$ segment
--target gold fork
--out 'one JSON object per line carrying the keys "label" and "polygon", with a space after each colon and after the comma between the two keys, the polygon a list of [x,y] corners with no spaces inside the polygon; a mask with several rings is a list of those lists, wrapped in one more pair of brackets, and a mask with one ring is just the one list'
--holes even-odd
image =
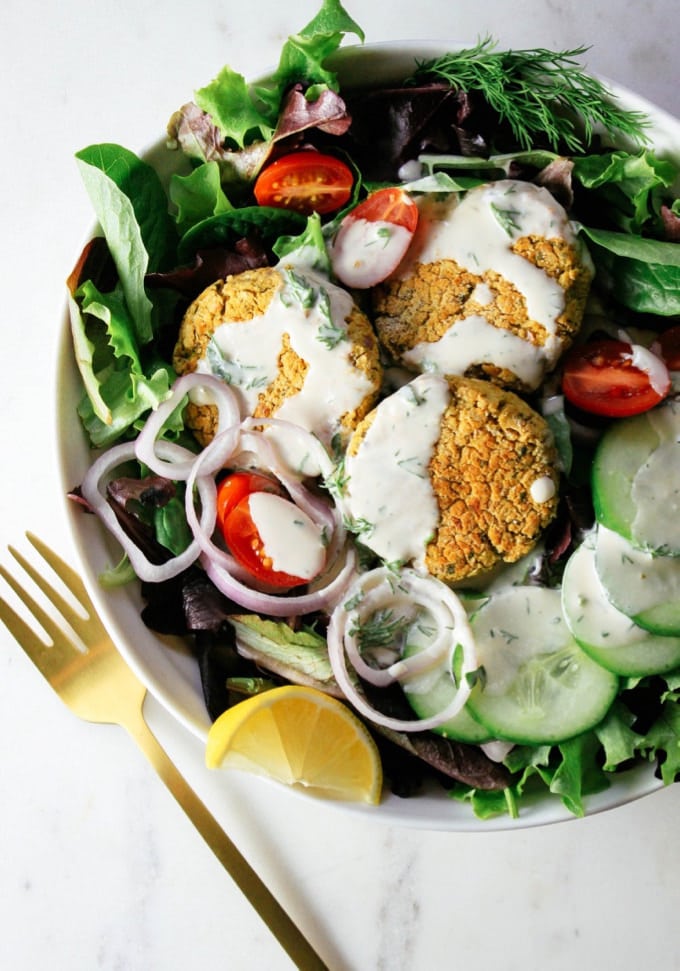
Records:
{"label": "gold fork", "polygon": [[87,648],[83,649],[1,563],[0,574],[27,608],[51,641],[46,645],[35,630],[0,596],[0,618],[35,665],[70,709],[81,718],[92,722],[121,725],[131,735],[174,797],[240,889],[300,969],[327,969],[326,965],[174,765],[146,724],[141,710],[147,690],[121,656],[97,615],[80,577],[53,551],[29,531],[27,539],[77,600],[86,614],[81,616],[18,550],[10,546],[9,552]]}

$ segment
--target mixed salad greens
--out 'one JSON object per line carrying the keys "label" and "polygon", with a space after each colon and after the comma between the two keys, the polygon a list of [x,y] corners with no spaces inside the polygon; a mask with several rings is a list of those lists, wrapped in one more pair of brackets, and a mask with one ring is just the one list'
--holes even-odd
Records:
{"label": "mixed salad greens", "polygon": [[[487,182],[510,177],[543,184],[565,206],[589,249],[596,271],[590,322],[564,372],[559,368],[530,401],[546,414],[561,454],[562,492],[559,515],[515,583],[559,596],[566,566],[575,550],[592,545],[596,523],[612,529],[612,474],[635,508],[637,468],[616,472],[637,436],[621,434],[621,452],[610,444],[598,509],[593,508],[591,470],[602,441],[638,410],[675,407],[672,383],[659,390],[630,349],[650,346],[669,375],[680,368],[680,343],[674,327],[680,315],[680,200],[675,196],[680,169],[648,145],[646,118],[619,107],[600,82],[582,72],[577,61],[584,50],[498,52],[492,39],[413,66],[411,75],[379,87],[340,84],[336,54],[347,34],[364,41],[363,32],[337,0],[325,0],[316,18],[284,44],[278,67],[267,81],[254,85],[227,66],[169,120],[167,145],[150,163],[117,144],[92,145],[77,153],[78,164],[102,231],[86,248],[68,281],[73,341],[84,389],[78,413],[93,449],[107,457],[94,487],[74,489],[74,498],[101,515],[127,551],[120,563],[101,578],[106,585],[142,580],[145,623],[156,631],[191,637],[211,718],[248,694],[290,678],[342,695],[326,639],[331,604],[313,590],[271,593],[271,576],[251,574],[254,597],[231,596],[214,582],[192,532],[193,492],[199,491],[201,508],[214,505],[216,493],[188,474],[161,474],[179,457],[187,468],[204,454],[185,425],[186,390],[178,387],[171,357],[181,317],[192,300],[216,280],[286,258],[301,261],[332,278],[331,244],[345,220],[382,190],[391,205],[428,193],[461,194]],[[619,668],[575,633],[566,667],[594,656],[595,680],[582,683],[584,707],[595,682],[602,702],[563,737],[504,736],[484,703],[485,664],[465,665],[457,644],[449,657],[442,707],[462,688],[472,713],[459,734],[412,730],[419,721],[398,681],[381,688],[363,676],[385,649],[406,663],[422,649],[413,635],[413,616],[386,608],[358,617],[353,639],[358,665],[353,674],[340,664],[352,691],[383,718],[366,720],[376,733],[394,792],[410,795],[430,773],[482,817],[519,810],[520,802],[553,794],[578,816],[588,795],[606,788],[616,773],[646,760],[667,784],[680,772],[680,662],[677,617],[644,627],[644,611],[636,603],[629,614],[641,630],[665,639],[656,669],[649,669],[634,650]],[[382,564],[368,558],[357,523],[342,522],[342,456],[322,450],[318,482],[307,492],[281,475],[312,516],[317,514],[358,557],[333,590],[338,599],[356,574],[384,571],[411,591],[419,581],[406,564]],[[485,597],[461,593],[474,633],[483,622]],[[650,558],[680,571],[675,551],[638,543]],[[287,164],[292,193],[281,201],[271,174]],[[135,444],[153,423],[152,451],[135,452]],[[641,466],[655,453],[651,445],[636,454]],[[679,601],[673,579],[661,595]],[[319,512],[319,494],[336,513]],[[218,460],[212,461],[212,480],[223,474]]]}

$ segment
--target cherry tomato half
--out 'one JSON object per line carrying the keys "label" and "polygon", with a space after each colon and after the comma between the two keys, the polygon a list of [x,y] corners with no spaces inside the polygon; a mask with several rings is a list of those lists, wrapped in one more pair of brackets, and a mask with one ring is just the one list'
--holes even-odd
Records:
{"label": "cherry tomato half", "polygon": [[[584,411],[606,417],[626,417],[647,411],[662,400],[669,389],[670,382],[662,381],[663,387],[656,381],[652,383],[649,371],[633,364],[632,347],[628,342],[609,339],[595,341],[573,348],[565,359],[562,382],[562,390],[567,400]],[[665,365],[659,361],[662,370]]]}
{"label": "cherry tomato half", "polygon": [[308,580],[273,569],[271,559],[267,556],[262,539],[251,514],[249,501],[252,494],[265,492],[275,495],[288,503],[283,489],[278,481],[268,475],[259,472],[243,470],[228,474],[218,485],[217,498],[217,523],[227,545],[235,560],[256,579],[269,586],[289,588],[306,584]]}
{"label": "cherry tomato half", "polygon": [[226,543],[235,560],[255,578],[263,583],[273,587],[290,588],[306,584],[308,580],[275,570],[271,558],[268,556],[256,524],[253,519],[250,508],[250,495],[246,495],[234,506],[225,521],[222,532]]}
{"label": "cherry tomato half", "polygon": [[347,218],[354,220],[362,219],[372,222],[384,221],[405,228],[412,234],[417,227],[419,212],[417,205],[405,191],[397,187],[388,187],[374,192],[352,209]]}
{"label": "cherry tomato half", "polygon": [[262,170],[255,183],[254,194],[259,205],[295,210],[306,215],[313,213],[326,214],[340,209],[350,199],[353,183],[353,174],[349,166],[336,157],[311,150],[292,153],[281,157]]}
{"label": "cherry tomato half", "polygon": [[254,492],[271,492],[282,496],[283,491],[277,481],[269,476],[261,473],[243,470],[231,473],[221,480],[218,486],[216,503],[217,509],[217,522],[220,528],[224,533],[224,525],[230,513],[241,500]]}
{"label": "cherry tomato half", "polygon": [[383,281],[394,272],[403,259],[411,244],[418,221],[419,211],[417,205],[404,190],[397,188],[386,188],[374,192],[344,216],[333,241],[330,252],[333,271],[339,280],[347,286],[358,289],[367,289]]}

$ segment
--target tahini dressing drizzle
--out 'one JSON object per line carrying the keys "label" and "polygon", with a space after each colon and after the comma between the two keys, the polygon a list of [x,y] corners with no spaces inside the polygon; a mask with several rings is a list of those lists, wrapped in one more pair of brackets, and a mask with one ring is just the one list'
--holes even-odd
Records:
{"label": "tahini dressing drizzle", "polygon": [[329,444],[344,414],[355,409],[372,389],[369,379],[351,361],[352,344],[348,337],[346,321],[353,309],[353,299],[348,293],[307,268],[295,267],[279,267],[283,282],[264,314],[246,321],[226,321],[216,327],[207,355],[198,362],[197,371],[215,373],[229,383],[238,398],[242,416],[253,414],[259,395],[277,378],[283,338],[287,333],[292,348],[307,366],[302,390],[285,398],[276,412],[277,418],[291,422],[316,433],[325,444]]}
{"label": "tahini dressing drizzle", "polygon": [[446,198],[425,196],[421,202],[419,225],[412,245],[398,272],[403,279],[412,273],[417,263],[431,263],[446,259],[453,260],[466,270],[481,277],[473,298],[483,306],[491,304],[493,295],[482,276],[492,270],[513,285],[525,299],[528,317],[545,328],[544,345],[539,347],[490,323],[482,314],[473,314],[457,322],[437,342],[421,342],[405,355],[405,362],[422,369],[451,374],[462,374],[473,364],[491,363],[512,371],[529,387],[538,387],[547,366],[552,366],[563,349],[557,334],[557,319],[565,308],[565,294],[560,284],[538,267],[512,251],[513,243],[525,236],[560,238],[581,249],[565,211],[545,188],[514,180],[502,180],[470,190],[460,202],[455,195]]}
{"label": "tahini dressing drizzle", "polygon": [[326,545],[321,528],[293,503],[277,495],[263,492],[250,494],[248,501],[250,513],[262,541],[264,554],[271,559],[273,569],[303,579],[310,579],[318,575],[324,567]]}
{"label": "tahini dressing drizzle", "polygon": [[439,513],[428,470],[434,447],[439,438],[442,418],[450,399],[449,386],[441,376],[423,373],[381,402],[355,454],[348,454],[345,465],[348,481],[346,500],[351,518],[362,542],[387,562],[422,563],[426,546],[438,525]]}

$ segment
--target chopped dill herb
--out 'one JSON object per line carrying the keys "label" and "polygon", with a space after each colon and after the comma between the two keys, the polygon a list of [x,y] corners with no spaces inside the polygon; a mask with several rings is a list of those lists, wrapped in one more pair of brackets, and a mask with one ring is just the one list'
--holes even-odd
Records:
{"label": "chopped dill herb", "polygon": [[346,473],[344,459],[340,459],[336,464],[332,473],[324,478],[324,486],[331,495],[337,498],[344,495],[349,481],[349,477]]}
{"label": "chopped dill herb", "polygon": [[363,517],[356,518],[345,516],[343,522],[344,526],[347,531],[357,536],[368,535],[375,529],[375,524]]}
{"label": "chopped dill herb", "polygon": [[621,109],[612,99],[606,85],[584,72],[577,59],[589,49],[582,47],[556,52],[544,49],[496,51],[496,41],[488,36],[475,46],[420,62],[411,81],[420,83],[425,79],[443,80],[460,91],[479,91],[503,122],[507,122],[519,145],[528,151],[540,136],[558,151],[563,146],[573,153],[583,152],[591,140],[596,126],[601,126],[609,133],[619,132],[640,143],[648,141],[645,130],[650,123],[643,112]]}
{"label": "chopped dill herb", "polygon": [[270,381],[269,376],[256,366],[241,363],[224,356],[213,335],[207,345],[206,356],[210,372],[228,385],[239,387],[248,390],[266,387]]}
{"label": "chopped dill herb", "polygon": [[497,221],[509,236],[520,231],[520,226],[517,219],[520,215],[520,211],[513,209],[505,209],[492,203],[490,207],[493,214]]}
{"label": "chopped dill herb", "polygon": [[412,618],[401,615],[395,615],[391,608],[375,611],[372,616],[359,625],[353,626],[350,631],[351,636],[356,636],[361,650],[363,651],[378,647],[396,647],[401,641],[405,633],[410,627],[412,623]]}

